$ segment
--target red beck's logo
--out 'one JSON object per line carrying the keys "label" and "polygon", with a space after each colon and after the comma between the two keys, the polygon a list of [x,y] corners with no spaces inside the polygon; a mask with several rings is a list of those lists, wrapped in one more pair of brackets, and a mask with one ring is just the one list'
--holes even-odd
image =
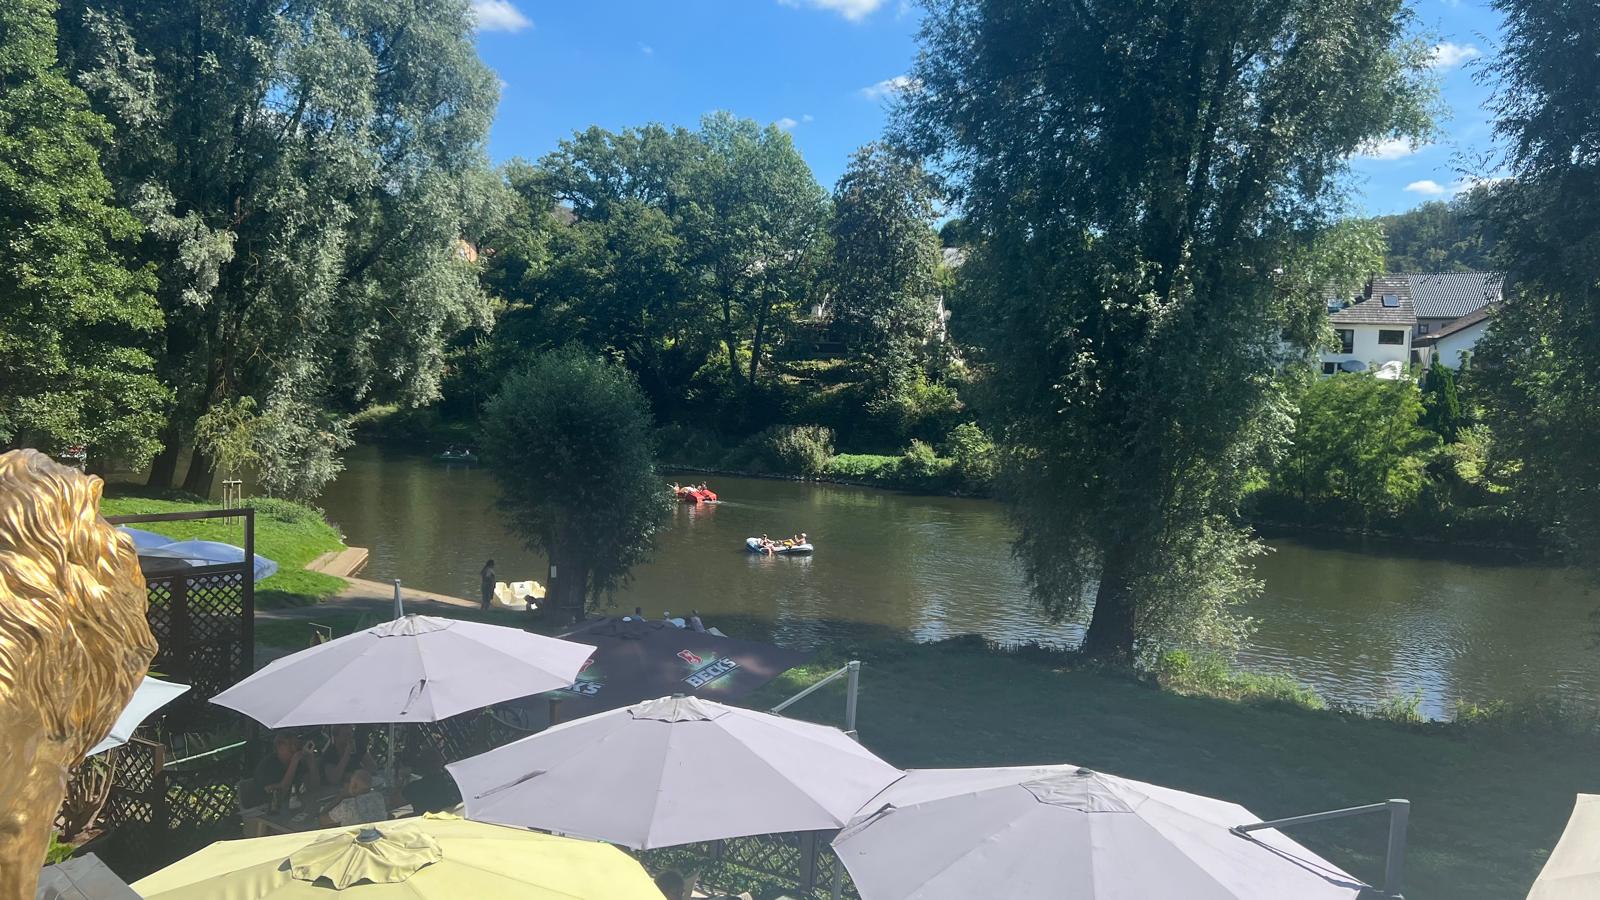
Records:
{"label": "red beck's logo", "polygon": [[679,651],[676,655],[691,665],[700,665],[703,661],[701,657],[689,650],[685,649]]}

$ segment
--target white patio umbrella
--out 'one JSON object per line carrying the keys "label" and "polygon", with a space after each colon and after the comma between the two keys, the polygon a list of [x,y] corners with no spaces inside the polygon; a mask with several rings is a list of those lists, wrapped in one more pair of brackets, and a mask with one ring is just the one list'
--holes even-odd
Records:
{"label": "white patio umbrella", "polygon": [[839,828],[861,804],[899,776],[900,772],[836,729],[686,696],[654,700],[574,720],[447,767],[461,789],[468,819],[547,830],[644,849],[757,834]]}
{"label": "white patio umbrella", "polygon": [[127,743],[141,723],[156,711],[189,690],[191,686],[164,681],[146,676],[117,719],[107,737],[92,747],[86,755],[91,756]]}
{"label": "white patio umbrella", "polygon": [[1528,895],[1528,900],[1577,900],[1600,897],[1600,795],[1578,794],[1567,826]]}
{"label": "white patio umbrella", "polygon": [[500,702],[572,685],[593,647],[500,626],[426,616],[408,615],[281,658],[213,698],[211,702],[242,712],[272,729],[327,724],[394,724],[435,721]]}
{"label": "white patio umbrella", "polygon": [[1264,830],[1236,836],[1229,828],[1261,821],[1240,805],[1067,766],[912,771],[863,807],[859,816],[832,843],[864,900],[938,900],[979,897],[1076,898],[1092,900],[1353,900],[1365,885],[1277,831]]}

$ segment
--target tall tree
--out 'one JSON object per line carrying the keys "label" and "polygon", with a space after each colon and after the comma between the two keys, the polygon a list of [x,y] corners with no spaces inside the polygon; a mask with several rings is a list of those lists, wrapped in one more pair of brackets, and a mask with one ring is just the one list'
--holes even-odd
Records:
{"label": "tall tree", "polygon": [[520,209],[503,245],[499,243],[489,270],[512,305],[503,322],[503,343],[523,348],[552,347],[573,341],[621,358],[636,375],[656,411],[667,414],[680,399],[684,386],[711,354],[718,339],[708,295],[696,273],[684,213],[694,203],[692,175],[703,148],[692,132],[651,125],[614,133],[594,127],[577,134],[541,160],[537,169],[517,162],[506,169]]}
{"label": "tall tree", "polygon": [[[705,153],[695,171],[695,204],[687,223],[692,246],[698,251],[697,264],[710,286],[733,382],[745,385],[749,399],[755,399],[764,358],[814,284],[826,251],[828,198],[785,131],[720,112],[703,118],[698,136]],[[748,366],[740,370],[741,350],[749,353]]]}
{"label": "tall tree", "polygon": [[131,271],[121,254],[139,229],[133,217],[113,205],[111,187],[101,172],[98,149],[111,138],[107,123],[89,109],[86,97],[57,67],[55,0],[17,0],[0,7],[0,395],[0,447],[25,444],[53,450],[83,444],[93,454],[140,467],[153,455],[168,395],[153,372],[152,341],[162,322],[147,273]]}
{"label": "tall tree", "polygon": [[937,301],[940,242],[932,227],[937,214],[935,185],[917,161],[905,158],[876,143],[859,149],[835,189],[831,227],[832,251],[827,278],[833,322],[845,332],[852,356],[869,386],[869,407],[897,399],[920,372],[920,353],[930,336]]}
{"label": "tall tree", "polygon": [[1501,0],[1495,4],[1506,18],[1504,46],[1489,74],[1498,84],[1495,105],[1511,178],[1491,190],[1490,216],[1501,233],[1500,256],[1512,288],[1475,355],[1473,376],[1497,450],[1521,464],[1512,468],[1513,492],[1527,511],[1551,523],[1581,563],[1600,575],[1600,409],[1600,203],[1600,125],[1600,36],[1594,3],[1551,0]]}
{"label": "tall tree", "polygon": [[[145,223],[141,257],[155,268],[166,322],[160,370],[178,398],[151,481],[169,483],[196,421],[218,404],[249,396],[272,425],[261,456],[267,482],[305,493],[338,469],[332,456],[343,440],[342,413],[378,399],[418,403],[436,396],[445,339],[467,324],[487,324],[488,305],[459,243],[492,213],[494,190],[482,148],[496,98],[494,78],[476,55],[467,0],[255,3],[244,0],[67,0],[61,12],[63,60],[120,135],[105,167],[120,197]],[[195,452],[184,486],[208,491],[215,463],[203,449]]]}
{"label": "tall tree", "polygon": [[1425,132],[1430,91],[1423,44],[1407,38],[1408,14],[1402,0],[1235,0],[1207,5],[1183,0],[930,0],[900,125],[901,138],[948,166],[979,242],[961,272],[963,315],[956,320],[979,349],[1008,473],[1006,496],[1020,532],[1015,548],[1036,599],[1055,617],[1094,605],[1084,648],[1100,658],[1127,659],[1169,641],[1224,639],[1229,632],[1224,606],[1252,588],[1247,557],[1256,545],[1230,521],[1252,465],[1282,443],[1285,400],[1273,374],[1281,362],[1280,333],[1308,348],[1326,325],[1320,294],[1276,273],[1337,211],[1346,159],[1367,140]]}
{"label": "tall tree", "polygon": [[481,427],[488,459],[502,487],[501,507],[513,528],[535,549],[545,553],[554,569],[548,602],[571,618],[581,618],[588,601],[626,581],[631,566],[644,559],[667,506],[667,492],[654,471],[650,413],[634,379],[626,370],[573,347],[542,355],[522,371],[509,377],[485,408]]}

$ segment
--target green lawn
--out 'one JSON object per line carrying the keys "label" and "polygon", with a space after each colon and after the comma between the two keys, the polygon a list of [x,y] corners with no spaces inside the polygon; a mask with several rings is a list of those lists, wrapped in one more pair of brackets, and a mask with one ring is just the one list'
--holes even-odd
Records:
{"label": "green lawn", "polygon": [[[341,536],[315,509],[281,500],[258,498],[245,501],[256,508],[256,552],[278,563],[279,573],[257,584],[256,603],[261,608],[315,603],[343,589],[344,579],[305,570],[304,566],[323,553],[344,548]],[[135,489],[112,485],[102,503],[102,513],[107,516],[219,509],[220,503],[154,498],[139,495]],[[142,523],[134,526],[177,538],[214,540],[243,546],[243,520],[227,523],[220,519]]]}
{"label": "green lawn", "polygon": [[[749,706],[766,707],[815,680],[850,655],[863,660],[858,726],[862,742],[899,767],[921,767],[1071,763],[1241,803],[1262,817],[1281,817],[1396,798],[1413,802],[1407,897],[1415,900],[1512,900],[1523,897],[1564,825],[1575,793],[1600,791],[1600,739],[1551,731],[1519,732],[1508,727],[1443,725],[1410,726],[1281,704],[1259,705],[1176,694],[1133,677],[1073,669],[1043,656],[992,652],[972,640],[930,645],[883,643],[828,654],[818,664],[790,673],[749,700]],[[1360,877],[1379,879],[1387,821],[1375,819],[1295,829],[1294,836]],[[843,713],[842,691],[831,686],[790,709],[795,714],[838,725]]]}

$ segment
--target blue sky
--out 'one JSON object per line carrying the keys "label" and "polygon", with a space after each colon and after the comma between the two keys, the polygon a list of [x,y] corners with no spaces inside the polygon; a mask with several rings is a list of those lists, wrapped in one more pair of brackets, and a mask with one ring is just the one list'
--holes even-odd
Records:
{"label": "blue sky", "polygon": [[[613,130],[655,121],[692,127],[704,113],[719,109],[788,128],[820,181],[831,189],[855,148],[880,136],[885,120],[886,94],[915,58],[918,12],[909,2],[890,0],[472,0],[478,12],[480,53],[502,80],[502,98],[489,149],[496,162],[517,156],[533,159],[553,149],[559,140],[592,124]],[[1447,199],[1478,173],[1472,161],[1489,147],[1490,125],[1482,106],[1489,92],[1473,82],[1473,72],[1492,51],[1498,17],[1487,5],[1466,0],[1414,0],[1418,26],[1440,47],[1436,58],[1450,115],[1436,141],[1427,146],[1384,145],[1352,163],[1355,209],[1371,214],[1399,211],[1431,199]]]}

